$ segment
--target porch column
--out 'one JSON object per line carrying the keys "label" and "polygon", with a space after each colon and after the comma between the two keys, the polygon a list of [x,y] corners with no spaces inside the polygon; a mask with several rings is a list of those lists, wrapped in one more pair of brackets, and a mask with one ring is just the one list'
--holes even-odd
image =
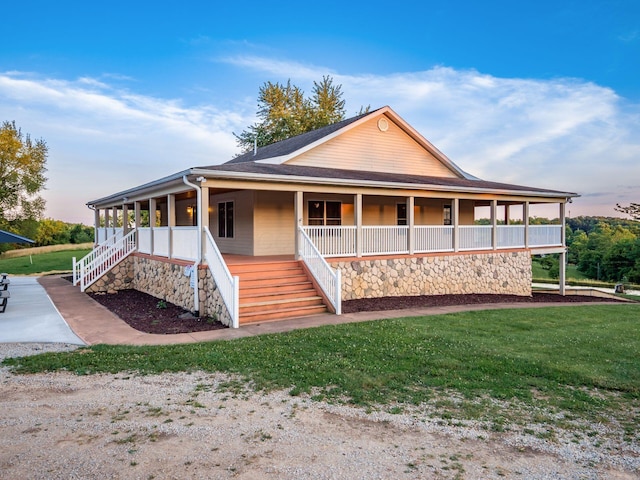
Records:
{"label": "porch column", "polygon": [[169,194],[167,197],[167,216],[168,238],[168,258],[172,258],[172,234],[173,229],[176,225],[175,195]]}
{"label": "porch column", "polygon": [[[492,247],[495,251],[497,248],[497,200],[491,200],[491,213],[492,235]],[[506,211],[506,205],[505,208]]]}
{"label": "porch column", "polygon": [[201,210],[200,224],[208,229],[210,224],[209,217],[209,208],[210,210],[209,201],[209,187],[201,186]]}
{"label": "porch column", "polygon": [[565,215],[565,207],[566,205],[563,201],[560,205],[560,220],[562,229],[561,230],[561,244],[563,249],[559,257],[559,293],[564,296],[566,292],[566,288],[565,284],[566,278],[566,256],[567,256],[565,232],[565,224],[566,220]]}
{"label": "porch column", "polygon": [[454,198],[452,203],[453,229],[453,244],[454,252],[459,252],[459,198]]}
{"label": "porch column", "polygon": [[113,216],[112,214],[112,220],[113,234],[115,234],[118,227],[118,211],[116,206],[113,206],[112,209]]}
{"label": "porch column", "polygon": [[95,208],[94,213],[94,243],[96,246],[99,242],[100,217],[100,210],[99,208]]}
{"label": "porch column", "polygon": [[529,205],[530,205],[528,201],[526,201],[523,205],[523,213],[524,235],[524,240],[525,248],[529,248]]}
{"label": "porch column", "polygon": [[295,221],[294,234],[295,256],[296,260],[300,260],[300,239],[299,228],[303,226],[303,210],[304,212],[303,191],[296,191],[294,198],[294,211]]}
{"label": "porch column", "polygon": [[150,239],[150,252],[152,256],[154,253],[154,229],[156,222],[156,200],[153,198],[149,198],[149,217]]}
{"label": "porch column", "polygon": [[[199,211],[200,228],[198,233],[200,240],[200,258],[205,262],[207,240],[205,230],[209,230],[209,224],[210,226],[209,217],[209,187],[203,186],[204,182],[203,180],[201,183],[201,203]],[[204,298],[200,298],[200,311],[204,311]]]}
{"label": "porch column", "polygon": [[407,198],[406,207],[407,216],[408,232],[408,246],[409,254],[413,255],[415,251],[415,217],[414,212],[415,198],[412,196]]}
{"label": "porch column", "polygon": [[135,202],[134,203],[134,226],[137,230],[141,225],[141,202],[137,201]]}
{"label": "porch column", "polygon": [[128,205],[125,203],[123,203],[122,208],[122,212],[123,232],[123,236],[127,234],[129,232],[128,211]]}
{"label": "porch column", "polygon": [[110,211],[108,208],[104,210],[104,221],[105,237],[109,236],[108,235],[107,233],[109,228],[110,228]]}
{"label": "porch column", "polygon": [[354,217],[356,228],[356,257],[362,257],[362,240],[363,236],[362,221],[362,211],[363,203],[362,194],[356,194],[354,198]]}

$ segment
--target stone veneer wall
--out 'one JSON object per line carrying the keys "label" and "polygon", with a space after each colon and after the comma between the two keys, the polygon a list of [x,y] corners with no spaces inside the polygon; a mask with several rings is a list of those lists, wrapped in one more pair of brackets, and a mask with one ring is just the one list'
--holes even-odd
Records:
{"label": "stone veneer wall", "polygon": [[[85,290],[90,293],[115,293],[119,290],[128,289],[135,289],[149,294],[155,297],[172,303],[190,311],[194,312],[194,292],[190,285],[190,277],[185,275],[185,262],[177,263],[139,256],[134,254],[126,258],[92,285]],[[198,281],[201,317],[209,316],[215,318],[228,327],[231,323],[231,318],[208,268],[198,269]]]}
{"label": "stone veneer wall", "polygon": [[482,293],[530,296],[532,276],[531,257],[529,251],[501,252],[418,256],[388,259],[367,259],[330,262],[332,267],[341,269],[342,279],[342,300],[391,296],[402,296]]}
{"label": "stone veneer wall", "polygon": [[133,255],[133,277],[132,288],[146,293],[179,306],[190,311],[194,311],[194,298],[193,290],[190,286],[190,277],[184,274],[185,269],[185,265],[164,261],[157,260],[152,258],[137,256]]}
{"label": "stone veneer wall", "polygon": [[206,315],[214,318],[226,326],[232,326],[232,321],[231,316],[223,300],[219,290],[212,277],[210,268],[200,270],[199,282],[200,290],[200,299],[201,311],[207,312]]}
{"label": "stone veneer wall", "polygon": [[85,290],[88,293],[115,293],[120,290],[135,288],[132,285],[134,280],[133,271],[133,257],[129,256],[114,267]]}

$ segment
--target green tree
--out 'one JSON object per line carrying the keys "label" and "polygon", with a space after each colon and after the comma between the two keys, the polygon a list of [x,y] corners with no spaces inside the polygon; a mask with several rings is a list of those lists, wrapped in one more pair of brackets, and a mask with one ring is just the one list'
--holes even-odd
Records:
{"label": "green tree", "polygon": [[0,228],[8,226],[10,222],[32,219],[39,219],[44,212],[45,200],[38,194],[44,187],[48,149],[44,140],[32,140],[29,134],[24,135],[14,122],[5,121],[0,128]]}
{"label": "green tree", "polygon": [[63,244],[71,243],[71,238],[69,225],[59,220],[49,219],[44,219],[39,222],[39,227],[36,235],[34,239],[39,247],[40,246]]}
{"label": "green tree", "polygon": [[75,244],[87,243],[94,241],[94,231],[93,227],[89,227],[81,224],[75,224],[71,226],[69,231],[70,235],[70,243]]}
{"label": "green tree", "polygon": [[[237,141],[243,152],[247,152],[254,148],[254,142],[260,147],[264,146],[331,124],[341,121],[345,118],[345,102],[342,98],[343,94],[340,85],[334,85],[331,76],[324,76],[321,82],[315,82],[311,98],[305,98],[304,92],[288,80],[286,84],[267,82],[259,89],[257,114],[259,121],[236,136]],[[366,113],[370,107],[360,108],[360,113]]]}

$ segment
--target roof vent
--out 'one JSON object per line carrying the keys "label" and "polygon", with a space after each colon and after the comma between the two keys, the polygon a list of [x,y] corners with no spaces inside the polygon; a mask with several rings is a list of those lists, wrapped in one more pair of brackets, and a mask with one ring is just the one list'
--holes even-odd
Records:
{"label": "roof vent", "polygon": [[380,118],[377,123],[377,125],[380,131],[385,132],[388,130],[389,126],[389,124],[386,118]]}

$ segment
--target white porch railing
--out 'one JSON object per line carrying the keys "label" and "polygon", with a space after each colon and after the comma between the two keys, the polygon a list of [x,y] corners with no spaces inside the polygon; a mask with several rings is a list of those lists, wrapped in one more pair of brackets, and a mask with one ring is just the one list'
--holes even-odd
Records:
{"label": "white porch railing", "polygon": [[170,255],[169,245],[170,231],[169,227],[155,227],[152,229],[153,235],[153,250],[152,254],[159,256],[169,257]]}
{"label": "white porch railing", "polygon": [[[450,252],[454,251],[454,237],[456,230],[454,226],[430,226],[420,225],[413,228],[406,226],[362,226],[361,245],[362,256],[373,255],[406,254],[410,253],[409,237],[413,234],[413,253]],[[496,229],[496,249],[515,248],[558,247],[562,246],[562,225],[530,225],[528,242],[525,246],[526,227],[522,225],[498,225]],[[358,229],[354,226],[303,226],[302,229],[323,257],[352,257],[357,255]],[[493,225],[458,225],[458,251],[485,250],[493,250]]]}
{"label": "white porch railing", "polygon": [[536,246],[540,247],[545,246],[553,246],[562,245],[562,225],[529,225],[529,246]]}
{"label": "white porch railing", "polygon": [[198,256],[197,248],[198,244],[197,238],[198,232],[198,227],[184,226],[170,227],[172,251],[171,254],[173,258],[188,260],[196,260]]}
{"label": "white porch railing", "polygon": [[462,226],[458,226],[459,236],[459,250],[477,250],[492,249],[492,226],[478,225],[469,226],[466,225]]}
{"label": "white porch railing", "polygon": [[205,235],[205,258],[212,275],[229,313],[232,321],[232,328],[239,328],[239,277],[232,276],[208,228],[203,228]]}
{"label": "white porch railing", "polygon": [[147,227],[140,227],[137,229],[138,233],[138,252],[146,254],[152,254],[151,241],[151,228]]}
{"label": "white porch railing", "polygon": [[525,245],[525,225],[497,225],[497,248],[523,248]]}
{"label": "white porch railing", "polygon": [[131,253],[136,250],[136,231],[132,230],[126,235],[119,238],[117,234],[109,238],[102,244],[97,246],[94,250],[78,261],[73,263],[73,285],[80,284],[81,291],[85,291],[86,288],[96,281]]}
{"label": "white porch railing", "polygon": [[362,255],[389,254],[405,254],[409,253],[409,226],[362,226],[363,239],[362,244]]}
{"label": "white porch railing", "polygon": [[356,226],[303,226],[303,230],[324,257],[352,256],[356,256]]}
{"label": "white porch railing", "polygon": [[415,226],[414,234],[415,236],[415,245],[414,250],[416,253],[437,252],[448,252],[454,250],[453,237],[453,226]]}
{"label": "white porch railing", "polygon": [[122,236],[123,232],[123,227],[98,227],[95,231],[95,240],[96,244],[101,244],[113,237],[117,235]]}
{"label": "white porch railing", "polygon": [[305,233],[305,229],[301,227],[298,229],[299,241],[299,249],[298,253],[300,257],[305,263],[313,276],[322,289],[334,308],[336,315],[341,315],[341,300],[342,296],[341,289],[341,272],[339,269],[333,270],[326,261],[309,236]]}

